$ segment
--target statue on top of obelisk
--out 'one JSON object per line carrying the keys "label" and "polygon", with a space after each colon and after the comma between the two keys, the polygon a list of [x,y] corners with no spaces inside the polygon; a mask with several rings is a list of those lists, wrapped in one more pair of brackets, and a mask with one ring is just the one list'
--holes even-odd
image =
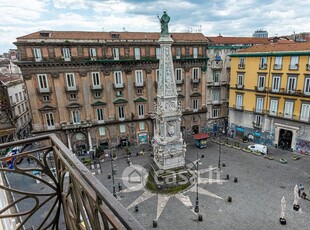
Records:
{"label": "statue on top of obelisk", "polygon": [[167,13],[165,9],[163,12],[163,14],[161,18],[160,17],[161,29],[161,35],[168,35],[169,33],[168,24],[170,20],[170,18]]}

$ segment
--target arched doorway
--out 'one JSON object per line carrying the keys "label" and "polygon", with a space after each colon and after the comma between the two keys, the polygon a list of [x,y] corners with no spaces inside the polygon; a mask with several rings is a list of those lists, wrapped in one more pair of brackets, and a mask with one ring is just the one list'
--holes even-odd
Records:
{"label": "arched doorway", "polygon": [[199,132],[199,126],[197,125],[193,125],[192,128],[192,133],[194,134],[198,134]]}
{"label": "arched doorway", "polygon": [[80,153],[81,153],[88,150],[88,147],[87,138],[86,134],[82,133],[83,132],[80,132],[73,134],[71,142],[72,144],[72,150],[77,152]]}
{"label": "arched doorway", "polygon": [[290,149],[291,147],[292,142],[292,138],[293,134],[292,131],[283,129],[280,129],[279,135],[278,146],[284,149]]}

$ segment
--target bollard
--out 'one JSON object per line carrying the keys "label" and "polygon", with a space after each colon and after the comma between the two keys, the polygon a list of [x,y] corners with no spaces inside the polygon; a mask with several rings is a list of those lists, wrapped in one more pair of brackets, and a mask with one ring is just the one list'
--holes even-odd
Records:
{"label": "bollard", "polygon": [[153,220],[153,228],[157,228],[157,220]]}
{"label": "bollard", "polygon": [[226,177],[227,180],[229,180],[229,174],[227,174]]}
{"label": "bollard", "polygon": [[138,212],[139,210],[138,205],[136,205],[135,208],[135,212]]}
{"label": "bollard", "polygon": [[234,179],[235,184],[236,183],[238,182],[238,178],[236,176]]}
{"label": "bollard", "polygon": [[111,179],[111,174],[109,172],[108,177],[108,179]]}
{"label": "bollard", "polygon": [[198,221],[203,221],[203,218],[201,214],[198,214]]}
{"label": "bollard", "polygon": [[229,195],[227,200],[228,202],[232,202],[232,197],[230,196]]}
{"label": "bollard", "polygon": [[225,161],[223,164],[222,162],[222,167],[226,167]]}

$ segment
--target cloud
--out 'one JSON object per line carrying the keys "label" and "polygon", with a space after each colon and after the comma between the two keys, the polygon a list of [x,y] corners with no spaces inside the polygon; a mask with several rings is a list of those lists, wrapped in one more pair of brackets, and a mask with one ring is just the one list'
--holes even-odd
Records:
{"label": "cloud", "polygon": [[201,0],[88,0],[32,0],[14,1],[0,0],[0,14],[4,15],[0,22],[0,52],[6,52],[8,48],[12,48],[12,43],[17,37],[37,31],[46,29],[51,30],[74,30],[97,31],[120,31],[124,28],[128,31],[160,31],[157,15],[161,15],[165,8],[171,18],[169,25],[170,32],[184,32],[189,31],[196,32],[201,28],[203,33],[208,36],[218,35],[220,33],[225,36],[251,36],[254,31],[258,29],[264,29],[268,31],[270,36],[292,34],[294,31],[299,32],[310,31],[310,25],[308,22],[308,17],[310,10],[310,1],[298,1],[293,4],[289,4],[283,0],[249,0],[240,2],[239,0],[228,0],[224,1],[212,0],[205,1]]}

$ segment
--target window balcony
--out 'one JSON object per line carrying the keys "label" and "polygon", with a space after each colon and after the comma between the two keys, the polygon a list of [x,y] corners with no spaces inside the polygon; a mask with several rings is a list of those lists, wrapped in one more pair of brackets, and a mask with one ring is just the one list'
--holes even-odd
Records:
{"label": "window balcony", "polygon": [[200,79],[199,78],[197,79],[191,79],[192,84],[199,84],[200,83]]}
{"label": "window balcony", "polygon": [[253,112],[257,114],[265,114],[266,112],[267,111],[259,108],[253,108]]}
{"label": "window balcony", "polygon": [[[4,149],[11,148],[15,146],[28,146],[19,154],[15,155],[15,162],[11,168],[1,167],[0,170],[3,181],[1,188],[3,194],[7,194],[1,198],[7,201],[1,208],[0,213],[1,220],[16,221],[17,228],[25,229],[31,226],[35,229],[132,229],[139,230],[144,229],[131,213],[128,212],[124,206],[119,203],[111,193],[67,147],[57,138],[55,134],[49,134],[7,143],[0,145],[0,149]],[[23,159],[31,158],[34,163],[30,166],[26,163],[22,167],[18,167],[16,163]],[[1,162],[7,161],[10,157],[0,157]],[[36,187],[36,182],[40,183],[39,187],[35,191],[31,186]],[[25,203],[27,203],[28,207],[25,213]],[[12,176],[16,175],[15,179],[11,181]]]}
{"label": "window balcony", "polygon": [[184,84],[184,79],[180,79],[182,80],[176,80],[176,85],[180,85]]}
{"label": "window balcony", "polygon": [[134,82],[135,87],[137,88],[141,88],[145,87],[145,82],[144,81],[142,82]]}
{"label": "window balcony", "polygon": [[103,89],[103,84],[95,85],[91,84],[93,85],[90,85],[90,88],[92,92],[98,91],[102,91]]}
{"label": "window balcony", "polygon": [[262,124],[260,123],[252,122],[254,130],[255,129],[261,129],[262,128]]}
{"label": "window balcony", "polygon": [[233,105],[233,107],[235,110],[242,111],[244,110],[244,106],[238,105]]}
{"label": "window balcony", "polygon": [[276,64],[274,64],[273,69],[276,70],[282,70],[282,65]]}
{"label": "window balcony", "polygon": [[266,70],[267,68],[267,64],[261,64],[263,65],[259,65],[259,69]]}
{"label": "window balcony", "polygon": [[211,69],[215,70],[218,69],[219,70],[223,68],[223,61],[219,60],[218,61],[214,60],[215,61],[212,61],[211,65]]}
{"label": "window balcony", "polygon": [[121,89],[123,89],[125,87],[125,83],[121,83],[117,84],[113,83],[113,86],[114,90]]}
{"label": "window balcony", "polygon": [[39,95],[44,94],[51,94],[52,92],[52,88],[50,87],[46,87],[48,88],[37,88],[37,92]]}
{"label": "window balcony", "polygon": [[244,69],[245,68],[245,64],[238,64],[238,68],[240,69]]}
{"label": "window balcony", "polygon": [[255,91],[260,92],[266,92],[266,87],[261,87],[255,86]]}
{"label": "window balcony", "polygon": [[66,122],[61,124],[63,130],[67,130],[74,129],[82,130],[86,128],[88,128],[92,126],[92,123],[88,121],[82,121],[79,123],[67,122],[66,124]]}
{"label": "window balcony", "polygon": [[293,65],[289,65],[289,70],[298,70],[299,68],[299,64],[295,64]]}
{"label": "window balcony", "polygon": [[70,86],[72,87],[65,86],[65,89],[66,93],[76,92],[79,91],[79,86]]}
{"label": "window balcony", "polygon": [[243,89],[244,87],[243,83],[242,85],[240,84],[235,84],[236,88],[239,89]]}

